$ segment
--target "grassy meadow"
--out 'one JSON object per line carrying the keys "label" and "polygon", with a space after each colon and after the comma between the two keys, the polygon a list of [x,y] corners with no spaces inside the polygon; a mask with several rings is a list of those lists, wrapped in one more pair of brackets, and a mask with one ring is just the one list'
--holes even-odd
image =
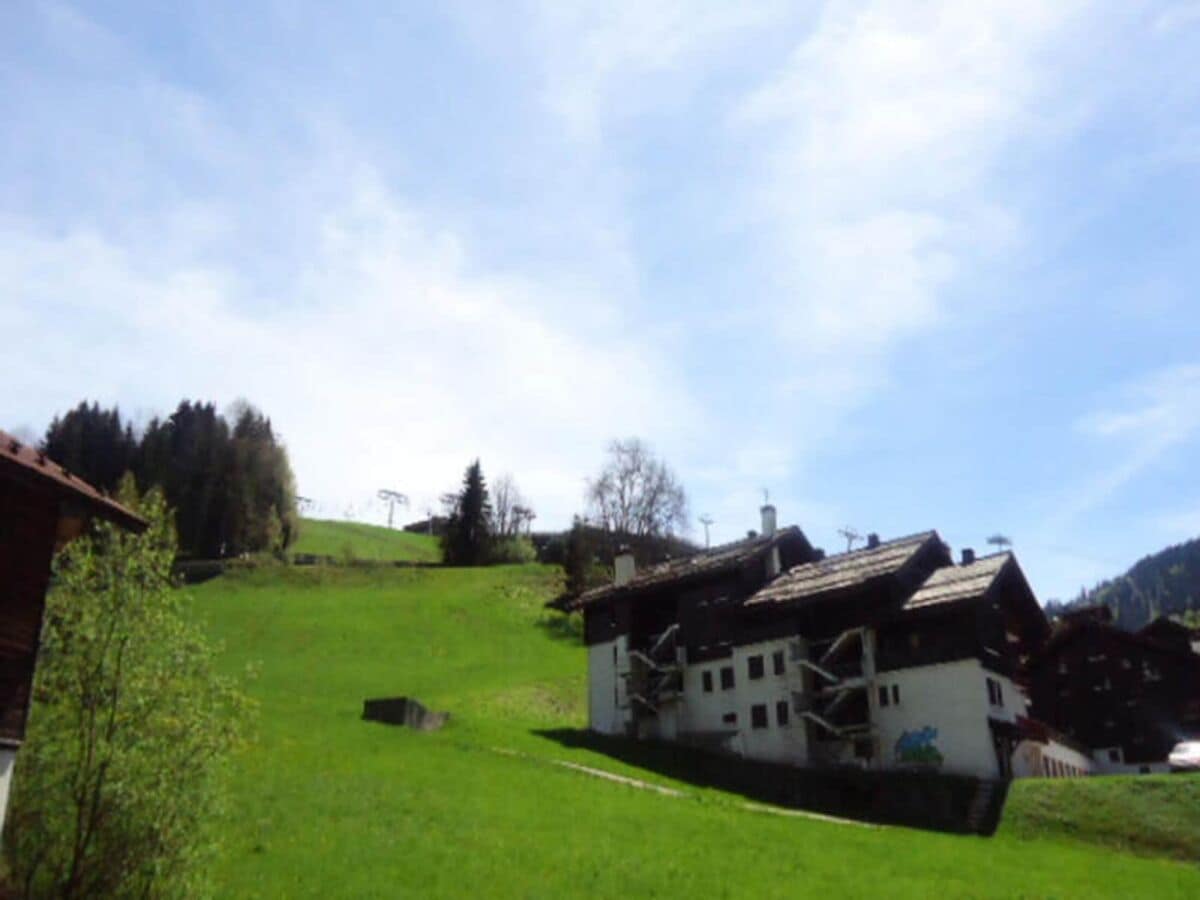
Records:
{"label": "grassy meadow", "polygon": [[299,539],[288,549],[292,553],[332,557],[341,560],[438,562],[442,557],[437,539],[428,535],[411,533],[369,524],[305,518],[301,520]]}
{"label": "grassy meadow", "polygon": [[[833,823],[748,810],[740,797],[677,783],[586,749],[570,749],[540,733],[585,724],[585,655],[581,646],[551,624],[541,605],[555,591],[557,572],[537,565],[480,569],[266,568],[232,573],[191,589],[195,611],[223,644],[223,665],[233,672],[253,663],[257,673],[249,688],[261,707],[252,745],[235,760],[235,800],[227,824],[216,895],[224,897],[564,897],[568,896],[703,897],[1200,897],[1200,869],[1194,839],[1121,842],[1101,828],[1069,827],[1043,801],[1082,789],[1103,793],[1107,784],[1120,785],[1116,810],[1148,790],[1175,797],[1180,827],[1194,828],[1198,781],[1185,778],[1018,784],[999,835],[990,839]],[[363,698],[403,694],[453,715],[444,731],[426,734],[360,720]],[[569,761],[680,788],[686,796],[667,796],[591,777],[552,763]],[[1072,794],[1066,815],[1087,820],[1095,808],[1095,797]],[[1134,805],[1125,830],[1138,830],[1137,816],[1157,813]]]}

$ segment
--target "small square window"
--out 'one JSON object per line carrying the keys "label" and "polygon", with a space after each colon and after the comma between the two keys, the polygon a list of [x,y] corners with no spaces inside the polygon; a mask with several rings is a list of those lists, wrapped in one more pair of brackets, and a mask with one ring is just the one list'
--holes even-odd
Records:
{"label": "small square window", "polygon": [[880,707],[887,707],[889,704],[889,695],[887,685],[878,687],[878,698]]}
{"label": "small square window", "polygon": [[900,702],[900,690],[898,684],[893,684],[891,687],[892,703],[897,706]]}
{"label": "small square window", "polygon": [[720,682],[722,690],[732,689],[735,685],[734,674],[734,669],[731,667],[722,667],[720,670]]}
{"label": "small square window", "polygon": [[1120,762],[1120,753],[1119,749],[1114,748],[1108,750],[1108,757],[1110,762]]}
{"label": "small square window", "polygon": [[751,711],[751,720],[752,728],[757,729],[762,729],[768,727],[768,713],[766,704],[757,704],[752,706]]}
{"label": "small square window", "polygon": [[750,680],[757,680],[763,678],[765,673],[763,656],[759,655],[748,657],[748,672]]}
{"label": "small square window", "polygon": [[789,719],[789,703],[785,700],[776,702],[776,713],[777,725],[782,726],[787,726]]}
{"label": "small square window", "polygon": [[736,712],[730,712],[723,715],[722,719],[723,723],[728,724],[737,724],[737,716]]}
{"label": "small square window", "polygon": [[704,692],[709,693],[713,691],[713,676],[711,670],[706,670],[702,672],[702,687]]}
{"label": "small square window", "polygon": [[775,675],[781,675],[785,674],[785,661],[783,651],[775,651],[772,656],[773,662],[773,671]]}

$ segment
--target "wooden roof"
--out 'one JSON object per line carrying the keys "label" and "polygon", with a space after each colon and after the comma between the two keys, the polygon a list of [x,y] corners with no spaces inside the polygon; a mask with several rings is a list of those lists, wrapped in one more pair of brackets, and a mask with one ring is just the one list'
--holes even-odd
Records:
{"label": "wooden roof", "polygon": [[32,447],[25,445],[0,429],[0,478],[31,485],[46,492],[57,499],[77,502],[89,513],[108,520],[128,529],[140,531],[147,527],[146,521]]}
{"label": "wooden roof", "polygon": [[780,529],[770,536],[759,536],[720,546],[689,556],[652,565],[637,572],[632,580],[621,586],[609,584],[586,591],[571,602],[570,608],[581,608],[613,597],[634,594],[665,585],[718,574],[735,569],[754,558],[765,555],[771,548],[789,540],[807,541],[800,529],[794,525]]}
{"label": "wooden roof", "polygon": [[935,531],[927,531],[881,543],[877,546],[831,556],[821,560],[796,566],[760,590],[747,600],[746,606],[760,606],[768,604],[790,603],[860,586],[875,579],[897,574],[931,541],[941,541]]}
{"label": "wooden roof", "polygon": [[1011,553],[1003,552],[979,558],[974,563],[947,566],[934,571],[921,586],[903,605],[906,611],[981,597],[992,587],[1003,569],[1013,558]]}

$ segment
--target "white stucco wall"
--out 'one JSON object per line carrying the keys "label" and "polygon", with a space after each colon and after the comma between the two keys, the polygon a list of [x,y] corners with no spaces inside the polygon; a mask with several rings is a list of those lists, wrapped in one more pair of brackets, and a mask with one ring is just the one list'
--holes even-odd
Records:
{"label": "white stucco wall", "polygon": [[1019,743],[1013,753],[1013,777],[1073,777],[1091,774],[1094,770],[1094,762],[1090,756],[1053,740],[1044,743],[1031,740],[1024,740]]}
{"label": "white stucco wall", "polygon": [[[978,660],[972,659],[879,673],[875,687],[886,686],[890,694],[892,684],[900,687],[900,703],[880,706],[877,688],[870,692],[871,710],[879,738],[879,763],[882,768],[905,768],[911,764],[897,758],[897,743],[905,733],[912,737],[932,728],[936,733],[929,743],[942,758],[936,769],[948,773],[995,777],[1000,775],[988,718],[1011,722],[1026,712],[1026,699],[1011,680],[985,670]],[[989,676],[1001,684],[1003,705],[990,704],[986,681]]]}
{"label": "white stucco wall", "polygon": [[[683,681],[683,700],[678,706],[678,733],[707,733],[735,729],[739,732],[726,748],[747,757],[800,764],[807,762],[805,722],[792,709],[792,693],[804,690],[804,672],[792,657],[788,646],[797,639],[762,642],[735,648],[731,657],[685,666]],[[752,728],[752,707],[758,704],[767,706],[767,727],[759,729]],[[748,659],[758,655],[763,657],[764,673],[762,678],[751,680]],[[731,666],[734,671],[734,688],[721,689],[720,669]],[[788,723],[782,727],[778,724],[776,704],[782,701],[788,704]],[[784,653],[784,675],[775,674],[773,660],[774,652]],[[703,674],[706,670],[712,674],[713,690],[707,694],[703,689]],[[722,720],[727,713],[736,713],[736,726]]]}
{"label": "white stucco wall", "polygon": [[5,818],[13,769],[16,756],[16,749],[0,747],[0,832],[2,832]]}
{"label": "white stucco wall", "polygon": [[624,676],[628,671],[627,636],[619,636],[614,641],[588,645],[589,701],[589,727],[593,730],[605,734],[623,734],[630,719],[630,713]]}

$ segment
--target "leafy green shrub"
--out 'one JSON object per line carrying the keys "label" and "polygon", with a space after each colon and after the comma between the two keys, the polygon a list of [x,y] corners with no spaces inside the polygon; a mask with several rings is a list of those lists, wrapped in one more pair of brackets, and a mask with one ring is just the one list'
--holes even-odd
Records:
{"label": "leafy green shrub", "polygon": [[[214,822],[222,797],[223,763],[241,736],[250,704],[233,681],[214,674],[212,647],[182,613],[180,593],[172,588],[170,575],[176,544],[170,513],[156,490],[139,506],[152,525],[143,535],[130,535],[103,523],[92,536],[75,541],[56,561],[57,586],[49,596],[27,738],[16,764],[5,846],[12,887],[25,897],[194,896],[204,892],[204,864],[216,847]],[[129,483],[123,500],[136,506]]]}
{"label": "leafy green shrub", "polygon": [[537,561],[537,549],[528,537],[510,537],[498,540],[493,543],[489,558],[490,562],[496,564],[525,564]]}

